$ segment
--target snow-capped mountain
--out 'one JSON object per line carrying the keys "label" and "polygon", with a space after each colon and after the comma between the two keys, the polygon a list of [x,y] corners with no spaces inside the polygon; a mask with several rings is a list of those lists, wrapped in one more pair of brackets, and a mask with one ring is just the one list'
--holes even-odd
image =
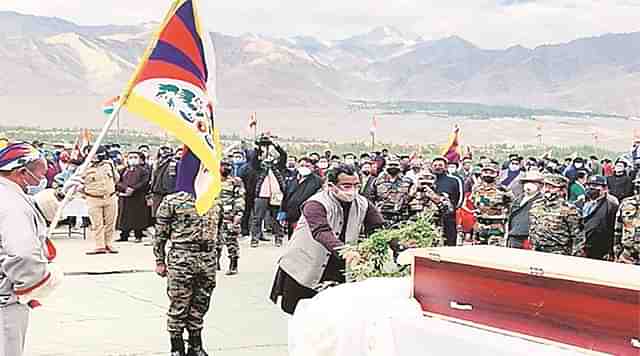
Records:
{"label": "snow-capped mountain", "polygon": [[[254,34],[232,36],[219,33],[212,33],[216,53],[219,103],[229,107],[313,107],[343,106],[349,99],[396,99],[461,101],[624,113],[636,113],[640,102],[639,82],[640,76],[640,33],[614,34],[576,40],[568,43],[542,46],[532,49],[516,46],[503,50],[486,50],[456,36],[428,41],[416,35],[404,33],[392,27],[379,27],[367,33],[340,40],[323,40],[308,36],[276,38]],[[0,65],[3,75],[0,81],[0,96],[53,95],[77,95],[107,97],[115,95],[123,88],[144,50],[157,23],[149,23],[136,26],[80,26],[62,19],[24,15],[12,12],[0,12]]]}

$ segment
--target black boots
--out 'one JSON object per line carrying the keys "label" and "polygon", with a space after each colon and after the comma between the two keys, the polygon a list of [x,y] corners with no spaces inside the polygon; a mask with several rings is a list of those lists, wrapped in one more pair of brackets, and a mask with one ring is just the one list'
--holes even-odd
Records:
{"label": "black boots", "polygon": [[184,341],[182,337],[176,337],[172,336],[170,340],[171,342],[171,351],[170,356],[185,356],[185,346]]}
{"label": "black boots", "polygon": [[208,356],[208,355],[203,349],[202,345],[202,341],[200,332],[196,332],[198,333],[190,334],[189,337],[189,349],[186,355],[187,356]]}
{"label": "black boots", "polygon": [[230,263],[229,269],[226,273],[227,276],[236,275],[238,272],[238,259],[236,256],[235,258],[231,258]]}

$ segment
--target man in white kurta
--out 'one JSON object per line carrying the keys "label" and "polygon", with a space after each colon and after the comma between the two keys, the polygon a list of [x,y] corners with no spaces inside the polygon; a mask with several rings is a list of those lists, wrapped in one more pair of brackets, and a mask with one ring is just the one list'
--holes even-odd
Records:
{"label": "man in white kurta", "polygon": [[41,178],[45,175],[47,164],[38,151],[31,145],[20,143],[10,145],[0,151],[0,355],[21,356],[23,352],[30,308],[38,305],[40,299],[50,292],[61,281],[61,273],[57,272],[51,261],[55,254],[55,250],[47,238],[47,224],[43,211],[32,197],[25,194],[29,186],[36,186]]}

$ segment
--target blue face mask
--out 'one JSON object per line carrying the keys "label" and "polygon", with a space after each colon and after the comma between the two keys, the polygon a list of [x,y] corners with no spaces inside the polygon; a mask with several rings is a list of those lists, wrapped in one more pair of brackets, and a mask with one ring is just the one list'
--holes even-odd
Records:
{"label": "blue face mask", "polygon": [[[46,178],[43,178],[39,180],[39,184],[37,185],[26,185],[25,190],[26,188],[26,193],[29,195],[34,195],[46,189],[48,183]],[[25,170],[32,178],[37,179],[38,179],[30,170],[26,169]]]}

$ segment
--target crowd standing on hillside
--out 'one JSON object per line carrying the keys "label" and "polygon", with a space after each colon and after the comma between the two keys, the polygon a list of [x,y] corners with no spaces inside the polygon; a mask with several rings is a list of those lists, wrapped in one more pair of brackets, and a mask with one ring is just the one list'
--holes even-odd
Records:
{"label": "crowd standing on hillside", "polygon": [[[69,181],[92,147],[47,149],[42,143],[12,143],[6,138],[0,153],[0,186],[3,199],[29,199],[51,189],[67,192],[71,183],[79,187],[76,195],[87,204],[90,241],[94,244],[88,255],[118,254],[115,243],[148,239],[154,250],[157,274],[167,276],[170,301],[169,325],[173,355],[184,355],[183,331],[189,331],[190,355],[204,355],[200,332],[215,284],[215,272],[221,269],[220,257],[225,246],[230,260],[226,275],[238,274],[240,255],[239,239],[248,238],[252,249],[269,242],[279,247],[289,240],[289,247],[280,261],[270,297],[292,315],[299,299],[310,298],[325,286],[344,282],[345,259],[339,254],[340,248],[378,229],[390,228],[423,215],[430,218],[439,233],[434,246],[491,245],[640,265],[640,139],[635,139],[631,151],[614,160],[574,156],[560,160],[551,156],[523,157],[515,153],[502,163],[491,158],[466,156],[452,162],[443,156],[425,157],[415,153],[392,153],[387,150],[336,155],[329,150],[293,157],[271,137],[265,135],[227,151],[221,166],[222,192],[214,208],[202,217],[195,213],[195,192],[184,184],[190,177],[181,177],[181,165],[187,164],[183,149],[166,146],[154,148],[144,145],[124,153],[118,144],[102,145],[79,179]],[[0,299],[1,310],[6,313],[6,306],[21,302],[20,290],[40,281],[11,273],[16,268],[33,268],[15,261],[22,257],[28,260],[33,251],[13,245],[9,203],[0,208],[0,265],[5,272],[0,278],[9,298]],[[36,212],[40,209],[35,202],[36,215],[43,221],[50,220]],[[37,224],[36,236],[42,236],[42,223]],[[15,188],[11,180],[21,182]],[[396,250],[407,247],[391,246]]]}

